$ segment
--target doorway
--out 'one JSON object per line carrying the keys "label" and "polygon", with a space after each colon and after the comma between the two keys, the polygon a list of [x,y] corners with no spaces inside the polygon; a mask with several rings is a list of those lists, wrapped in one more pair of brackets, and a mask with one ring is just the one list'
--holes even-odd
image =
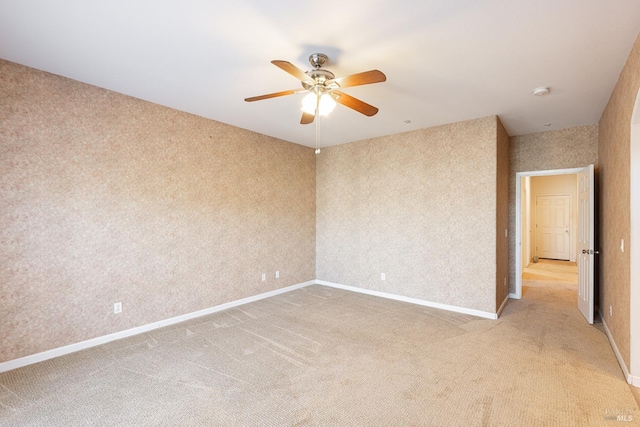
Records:
{"label": "doorway", "polygon": [[[527,252],[534,253],[527,248],[532,243],[531,229],[524,228],[527,224],[531,225],[534,221],[524,209],[532,204],[532,178],[537,177],[543,177],[564,176],[573,175],[572,182],[578,197],[575,202],[581,208],[579,201],[583,193],[578,184],[586,176],[593,176],[593,165],[586,168],[563,169],[543,171],[521,172],[516,173],[516,249],[515,298],[522,298],[522,278],[524,269],[528,264],[529,260],[524,257]],[[582,256],[582,264],[589,267],[579,276],[582,280],[586,276],[588,286],[584,288],[588,290],[585,297],[584,292],[579,292],[578,302],[582,299],[588,300],[591,313],[583,311],[583,307],[579,306],[589,323],[593,323],[593,276],[592,272],[593,262],[590,258],[587,263]],[[575,225],[569,227],[570,231],[578,228],[578,218],[582,215],[589,220],[593,219],[592,211],[585,213],[584,209],[575,209],[576,217]],[[570,239],[570,244],[574,249],[570,254],[570,261],[576,261],[575,255],[579,245],[574,243],[579,235],[586,233],[571,233],[574,237]],[[580,246],[581,251],[588,255],[593,254],[593,239],[589,237],[587,243],[588,248]],[[592,185],[588,190],[593,191]],[[575,178],[576,174],[578,178],[577,183]]]}

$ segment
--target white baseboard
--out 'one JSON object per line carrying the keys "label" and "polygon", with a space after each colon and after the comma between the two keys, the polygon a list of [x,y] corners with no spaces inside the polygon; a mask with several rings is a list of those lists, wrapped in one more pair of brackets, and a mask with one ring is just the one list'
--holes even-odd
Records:
{"label": "white baseboard", "polygon": [[510,299],[510,295],[507,295],[497,311],[496,315],[498,318],[501,314],[509,299]]}
{"label": "white baseboard", "polygon": [[146,332],[195,318],[215,313],[220,311],[281,294],[315,284],[323,285],[380,297],[466,314],[489,319],[497,319],[499,314],[507,303],[508,298],[505,299],[497,313],[493,313],[461,307],[438,303],[389,293],[371,290],[319,280],[313,280],[249,297],[167,319],[141,326],[72,344],[0,363],[0,373],[15,369],[54,358]]}
{"label": "white baseboard", "polygon": [[522,299],[518,297],[516,293],[509,293],[509,298],[512,299]]}
{"label": "white baseboard", "polygon": [[628,383],[640,387],[640,378],[636,377],[634,378],[630,373],[619,350],[607,325],[601,313],[600,312],[600,317],[602,321],[605,331],[622,371],[624,376]]}
{"label": "white baseboard", "polygon": [[384,292],[372,290],[330,282],[320,280],[316,280],[315,283],[321,285],[342,289],[365,294],[406,302],[414,304],[436,308],[475,316],[494,320],[498,318],[499,314],[472,309],[433,302]]}
{"label": "white baseboard", "polygon": [[298,284],[219,305],[141,326],[107,335],[91,339],[20,358],[0,363],[0,373],[43,361],[71,353],[86,349],[113,341],[146,332],[170,325],[217,312],[270,297],[315,284],[317,281],[309,281]]}

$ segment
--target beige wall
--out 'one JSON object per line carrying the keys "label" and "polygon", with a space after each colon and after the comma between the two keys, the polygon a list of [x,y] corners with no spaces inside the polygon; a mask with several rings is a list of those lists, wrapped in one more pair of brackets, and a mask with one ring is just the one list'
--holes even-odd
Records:
{"label": "beige wall", "polygon": [[[317,279],[446,304],[491,312],[496,311],[496,263],[497,121],[494,116],[485,118],[324,148],[317,159]],[[385,273],[387,280],[381,281],[381,273]]]}
{"label": "beige wall", "polygon": [[[3,233],[0,243],[0,273],[0,362],[133,327],[313,279],[318,279],[494,313],[504,299],[503,281],[506,270],[513,287],[515,172],[578,167],[598,162],[598,127],[594,125],[509,138],[496,116],[326,148],[316,159],[313,150],[0,60],[0,135],[1,139],[0,226]],[[113,302],[123,301],[124,313],[113,316]],[[260,281],[260,274],[267,273],[267,282]],[[508,238],[503,238],[508,216]]]}
{"label": "beige wall", "polygon": [[560,130],[510,137],[510,150],[509,207],[509,235],[513,237],[509,239],[509,263],[510,269],[509,280],[511,292],[515,292],[515,237],[516,173],[521,172],[546,170],[565,169],[583,167],[593,163],[598,170],[598,125],[588,125]]}
{"label": "beige wall", "polygon": [[[622,252],[620,248],[620,239],[629,242],[630,230],[630,127],[634,104],[640,85],[640,35],[635,43],[599,123],[600,193],[599,215],[600,219],[600,275],[601,283],[600,306],[606,310],[605,320],[627,366],[630,367],[630,265],[629,250]],[[609,316],[608,311],[609,306],[613,306],[614,316]]]}
{"label": "beige wall", "polygon": [[[0,258],[0,362],[108,334],[314,279],[315,273],[315,157],[313,150],[0,60]],[[113,315],[114,302],[123,302],[123,314]],[[268,279],[262,283],[260,274],[267,273]]]}

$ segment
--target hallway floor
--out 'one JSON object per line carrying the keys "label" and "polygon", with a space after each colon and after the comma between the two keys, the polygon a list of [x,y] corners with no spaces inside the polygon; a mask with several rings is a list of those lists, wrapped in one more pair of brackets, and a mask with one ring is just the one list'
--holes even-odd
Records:
{"label": "hallway floor", "polygon": [[528,281],[551,281],[566,284],[573,284],[577,286],[578,280],[578,271],[576,262],[545,259],[540,259],[538,263],[531,263],[526,267],[524,269],[522,279]]}

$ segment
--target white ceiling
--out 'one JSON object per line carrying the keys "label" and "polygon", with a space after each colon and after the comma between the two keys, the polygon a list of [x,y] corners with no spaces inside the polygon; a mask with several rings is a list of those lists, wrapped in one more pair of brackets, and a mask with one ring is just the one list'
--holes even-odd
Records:
{"label": "white ceiling", "polygon": [[[326,0],[322,2],[291,0],[55,0],[0,0],[0,58],[40,69],[170,107],[304,145],[315,146],[316,125],[299,125],[301,94],[249,103],[243,101],[247,97],[301,87],[298,80],[270,63],[274,59],[287,60],[306,71],[311,68],[306,58],[317,51],[329,55],[329,63],[324,65],[338,77],[372,69],[382,70],[388,78],[384,83],[348,88],[343,91],[381,109],[377,115],[369,118],[339,104],[330,117],[320,119],[320,147],[498,114],[511,136],[596,123],[600,117],[640,29],[640,0]],[[534,98],[532,89],[549,85],[551,94]]]}

